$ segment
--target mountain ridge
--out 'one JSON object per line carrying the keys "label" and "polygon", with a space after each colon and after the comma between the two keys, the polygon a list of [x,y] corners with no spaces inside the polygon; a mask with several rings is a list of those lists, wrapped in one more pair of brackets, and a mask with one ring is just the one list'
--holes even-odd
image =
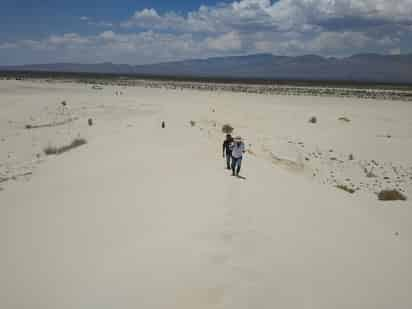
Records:
{"label": "mountain ridge", "polygon": [[369,82],[412,83],[412,54],[393,55],[373,54],[356,54],[345,58],[325,57],[313,54],[297,56],[281,56],[264,53],[239,56],[215,57],[200,59],[193,59],[142,65],[116,64],[109,62],[96,63],[92,64],[68,63],[63,62],[57,63],[20,65],[14,66],[0,66],[0,71],[19,71],[44,72],[114,74],[135,75],[147,75],[171,77],[200,77],[213,78],[268,79],[280,80],[284,79],[309,80],[329,80]]}

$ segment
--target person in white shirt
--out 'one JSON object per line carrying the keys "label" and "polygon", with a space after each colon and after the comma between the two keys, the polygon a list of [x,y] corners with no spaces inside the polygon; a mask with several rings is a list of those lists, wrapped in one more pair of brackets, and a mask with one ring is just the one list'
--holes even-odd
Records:
{"label": "person in white shirt", "polygon": [[232,155],[232,176],[239,176],[239,172],[240,172],[243,155],[245,152],[245,145],[240,136],[239,136],[234,139],[234,143],[231,145]]}

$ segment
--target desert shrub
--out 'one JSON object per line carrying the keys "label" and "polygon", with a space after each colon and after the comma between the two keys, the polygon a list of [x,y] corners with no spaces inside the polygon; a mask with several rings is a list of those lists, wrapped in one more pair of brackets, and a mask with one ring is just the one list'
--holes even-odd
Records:
{"label": "desert shrub", "polygon": [[347,192],[352,194],[355,193],[355,190],[345,185],[337,185],[336,187]]}
{"label": "desert shrub", "polygon": [[348,159],[352,161],[353,159],[354,161],[354,155],[353,154],[349,154],[349,155]]}
{"label": "desert shrub", "polygon": [[313,116],[309,119],[309,123],[316,124],[317,122],[317,117]]}
{"label": "desert shrub", "polygon": [[222,126],[222,132],[226,134],[231,134],[234,130],[234,129],[231,125],[227,124],[226,124]]}
{"label": "desert shrub", "polygon": [[196,122],[192,120],[190,122],[191,127],[194,127],[196,124]]}
{"label": "desert shrub", "polygon": [[76,139],[72,141],[69,145],[67,145],[60,147],[49,146],[44,149],[44,153],[47,155],[57,155],[68,151],[72,149],[83,145],[87,143],[88,142],[84,139],[80,138],[76,138]]}
{"label": "desert shrub", "polygon": [[350,119],[346,117],[339,117],[338,120],[346,122],[350,122]]}
{"label": "desert shrub", "polygon": [[373,167],[369,172],[366,168],[364,169],[366,176],[366,177],[370,178],[374,178],[378,177],[373,173]]}
{"label": "desert shrub", "polygon": [[370,171],[366,173],[366,177],[369,178],[376,178],[377,177],[376,174],[375,174],[371,171]]}
{"label": "desert shrub", "polygon": [[396,190],[382,190],[382,191],[378,193],[378,199],[381,201],[395,201],[399,200],[403,201],[407,200],[406,196]]}

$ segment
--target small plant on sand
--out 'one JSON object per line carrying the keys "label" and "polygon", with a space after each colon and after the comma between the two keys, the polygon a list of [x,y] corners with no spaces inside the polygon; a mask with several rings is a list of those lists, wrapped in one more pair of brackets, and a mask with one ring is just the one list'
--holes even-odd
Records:
{"label": "small plant on sand", "polygon": [[309,119],[309,123],[316,124],[317,122],[317,117],[313,116]]}
{"label": "small plant on sand", "polygon": [[355,190],[345,185],[337,185],[336,187],[347,192],[352,194],[355,193]]}
{"label": "small plant on sand", "polygon": [[76,138],[76,139],[72,141],[69,145],[66,145],[61,147],[57,147],[49,146],[44,149],[44,153],[47,155],[57,155],[68,151],[74,148],[80,147],[81,146],[87,143],[88,142],[84,139],[80,138]]}
{"label": "small plant on sand", "polygon": [[222,132],[226,134],[231,134],[234,130],[234,129],[231,125],[227,124],[226,124],[222,126]]}
{"label": "small plant on sand", "polygon": [[338,120],[345,122],[350,122],[350,119],[346,117],[339,117]]}
{"label": "small plant on sand", "polygon": [[196,122],[192,120],[190,122],[191,127],[194,127],[196,124]]}
{"label": "small plant on sand", "polygon": [[398,200],[402,201],[406,201],[407,199],[405,195],[396,190],[382,190],[382,191],[378,193],[378,199],[381,201],[398,201]]}
{"label": "small plant on sand", "polygon": [[354,159],[354,155],[353,154],[349,154],[348,160],[349,159],[351,161],[355,160]]}
{"label": "small plant on sand", "polygon": [[366,177],[370,178],[374,178],[378,177],[373,173],[373,166],[369,172],[366,168],[364,169]]}

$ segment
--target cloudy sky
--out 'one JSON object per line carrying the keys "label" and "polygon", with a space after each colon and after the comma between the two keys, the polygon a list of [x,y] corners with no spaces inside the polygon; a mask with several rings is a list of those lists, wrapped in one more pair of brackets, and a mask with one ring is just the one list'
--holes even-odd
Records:
{"label": "cloudy sky", "polygon": [[412,53],[412,0],[243,0],[233,1],[193,0],[166,1],[158,0],[0,0],[0,64],[14,64],[68,62],[79,62],[86,63],[105,62],[141,64],[193,58],[260,53],[270,53],[280,55],[316,54],[341,57],[358,53],[374,52],[388,54]]}

